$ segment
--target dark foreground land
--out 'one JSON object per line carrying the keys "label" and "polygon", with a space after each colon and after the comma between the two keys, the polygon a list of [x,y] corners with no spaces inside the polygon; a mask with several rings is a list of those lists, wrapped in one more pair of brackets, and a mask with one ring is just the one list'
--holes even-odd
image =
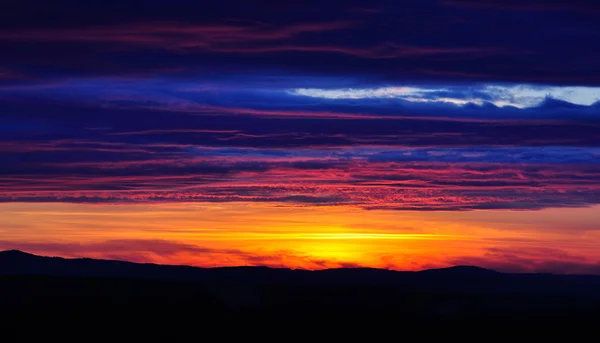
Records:
{"label": "dark foreground land", "polygon": [[61,334],[85,331],[81,339],[86,340],[108,333],[123,335],[127,332],[135,334],[138,340],[168,335],[167,341],[188,337],[201,337],[209,332],[216,335],[210,340],[245,334],[250,331],[275,334],[282,330],[280,340],[287,341],[310,330],[335,332],[352,336],[354,332],[369,329],[371,333],[392,332],[407,339],[413,335],[442,334],[447,330],[464,335],[481,335],[484,340],[506,332],[533,333],[539,338],[561,334],[571,338],[583,332],[600,332],[600,276],[563,276],[539,274],[506,274],[474,267],[459,267],[419,272],[398,272],[370,269],[341,269],[316,272],[256,267],[207,269],[186,267],[150,265],[113,261],[50,258],[10,251],[0,253],[0,315],[3,334],[34,335],[52,331]]}

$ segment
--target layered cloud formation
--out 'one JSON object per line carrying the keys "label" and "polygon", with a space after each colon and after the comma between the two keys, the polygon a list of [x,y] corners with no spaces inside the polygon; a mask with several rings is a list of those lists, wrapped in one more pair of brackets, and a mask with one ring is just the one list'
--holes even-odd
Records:
{"label": "layered cloud formation", "polygon": [[24,77],[48,79],[86,74],[98,76],[131,76],[178,73],[183,78],[195,72],[205,78],[211,73],[217,77],[225,73],[254,72],[266,70],[346,77],[360,76],[374,82],[385,80],[394,84],[398,81],[497,82],[568,84],[575,86],[594,86],[600,82],[596,42],[599,32],[597,20],[598,4],[592,0],[516,1],[375,0],[366,4],[362,1],[288,1],[284,2],[227,0],[206,4],[182,0],[168,7],[159,1],[125,0],[111,6],[99,1],[85,2],[62,0],[45,3],[38,0],[8,1],[0,18],[0,39],[5,52],[0,58],[1,68]]}
{"label": "layered cloud formation", "polygon": [[2,100],[4,124],[0,150],[5,163],[1,171],[3,186],[0,199],[6,201],[126,202],[131,201],[254,201],[283,202],[300,205],[352,205],[367,208],[446,210],[503,208],[532,209],[559,206],[587,206],[600,202],[600,124],[596,105],[578,105],[548,98],[535,107],[498,107],[490,103],[460,105],[432,100],[427,102],[395,98],[319,98],[289,93],[288,89],[233,87],[213,82],[208,85],[174,80],[129,81],[84,79],[47,86],[4,88]]}
{"label": "layered cloud formation", "polygon": [[60,1],[51,5],[11,2],[0,16],[0,44],[7,53],[0,55],[0,202],[226,202],[247,201],[283,203],[292,206],[355,206],[367,209],[424,210],[527,209],[588,206],[600,203],[600,53],[594,44],[600,34],[596,5],[588,1],[526,2],[420,1],[374,1],[367,7],[359,1],[330,1],[315,12],[313,1],[290,1],[280,4],[228,0],[208,5],[188,2],[166,8],[159,2],[126,0],[114,8],[103,4]]}

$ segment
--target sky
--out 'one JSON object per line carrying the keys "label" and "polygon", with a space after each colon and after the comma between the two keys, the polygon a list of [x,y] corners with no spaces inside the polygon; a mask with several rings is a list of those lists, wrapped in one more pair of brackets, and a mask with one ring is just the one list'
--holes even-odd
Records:
{"label": "sky", "polygon": [[245,265],[311,269],[362,267],[414,270],[469,264],[509,272],[542,272],[572,274],[600,274],[600,93],[599,4],[594,0],[483,0],[265,1],[221,0],[217,2],[137,0],[108,1],[40,0],[7,0],[0,17],[0,249],[17,249],[41,255],[99,258],[207,267]]}

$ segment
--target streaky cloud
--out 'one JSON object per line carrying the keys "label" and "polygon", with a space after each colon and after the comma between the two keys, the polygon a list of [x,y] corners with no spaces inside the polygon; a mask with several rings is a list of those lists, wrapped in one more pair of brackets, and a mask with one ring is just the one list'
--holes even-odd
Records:
{"label": "streaky cloud", "polygon": [[336,99],[394,98],[402,99],[411,102],[435,103],[439,102],[460,105],[472,104],[479,105],[490,103],[500,107],[507,106],[526,108],[539,106],[548,98],[557,99],[574,104],[588,106],[598,103],[600,99],[600,88],[594,87],[565,87],[534,85],[483,85],[462,87],[458,86],[442,87],[390,87],[370,89],[314,89],[300,88],[289,91],[290,94],[317,98]]}

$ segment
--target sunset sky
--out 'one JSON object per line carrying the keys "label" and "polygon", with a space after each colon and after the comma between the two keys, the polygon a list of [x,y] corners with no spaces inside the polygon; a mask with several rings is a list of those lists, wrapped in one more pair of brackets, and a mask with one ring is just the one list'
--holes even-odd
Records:
{"label": "sunset sky", "polygon": [[506,272],[600,273],[600,47],[600,4],[592,0],[416,0],[160,1],[156,0],[86,1],[8,0],[0,16],[0,250],[17,249],[41,255],[100,258],[209,267],[247,265],[316,269],[359,266],[409,270],[473,264]]}

